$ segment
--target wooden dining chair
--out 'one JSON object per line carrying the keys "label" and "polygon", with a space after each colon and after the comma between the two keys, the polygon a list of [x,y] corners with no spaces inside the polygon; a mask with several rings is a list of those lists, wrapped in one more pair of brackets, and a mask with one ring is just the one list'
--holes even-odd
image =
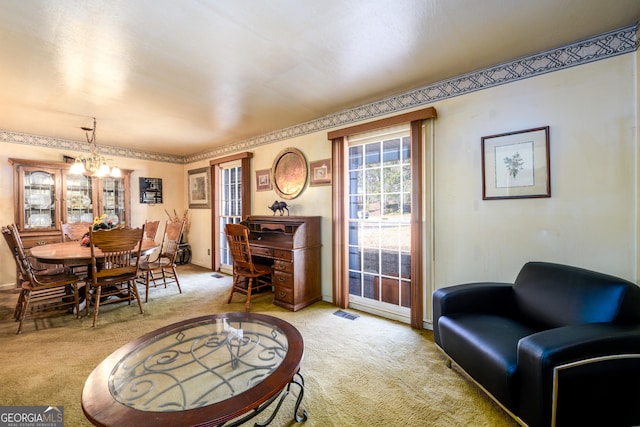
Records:
{"label": "wooden dining chair", "polygon": [[160,222],[159,220],[153,221],[151,221],[145,220],[145,238],[148,239],[155,240],[159,226]]}
{"label": "wooden dining chair", "polygon": [[85,234],[89,233],[92,223],[87,222],[83,222],[65,223],[60,222],[60,225],[62,233],[62,242],[75,241],[81,241]]}
{"label": "wooden dining chair", "polygon": [[142,280],[146,287],[145,296],[145,302],[148,301],[149,290],[152,281],[155,288],[160,278],[155,274],[161,274],[163,283],[166,289],[168,283],[176,283],[180,293],[182,293],[175,262],[185,222],[181,221],[169,221],[166,222],[165,230],[158,254],[157,258],[153,261],[144,261],[140,263],[140,273]]}
{"label": "wooden dining chair", "polygon": [[90,231],[91,265],[90,285],[91,289],[87,294],[87,304],[86,309],[88,315],[90,306],[94,305],[93,327],[95,327],[101,304],[109,304],[122,301],[128,301],[129,305],[133,299],[137,300],[141,315],[144,314],[136,283],[140,258],[141,246],[144,234],[144,225],[140,228],[125,227],[106,230]]}
{"label": "wooden dining chair", "polygon": [[[64,223],[60,222],[60,225],[62,233],[62,242],[68,242],[73,241],[80,242],[87,233],[89,233],[93,223],[85,222]],[[67,266],[71,273],[75,274],[83,278],[87,278],[89,269],[88,265],[81,264],[68,265]]]}
{"label": "wooden dining chair", "polygon": [[[272,279],[273,269],[269,266],[253,263],[249,241],[249,232],[248,228],[240,224],[226,224],[225,231],[229,248],[233,262],[233,272],[234,278],[230,294],[227,303],[231,303],[234,292],[238,292],[247,296],[245,307],[246,312],[250,311],[251,294],[263,289],[272,287]],[[246,288],[239,279],[244,277],[247,281]],[[269,277],[269,280],[260,280],[265,277]]]}
{"label": "wooden dining chair", "polygon": [[19,324],[17,334],[21,334],[24,321],[27,316],[38,317],[48,315],[55,310],[65,309],[65,313],[73,307],[77,318],[79,318],[79,305],[78,290],[81,283],[77,275],[66,273],[52,273],[36,270],[33,265],[22,244],[17,227],[13,225],[8,225],[1,230],[12,254],[19,272],[20,292],[14,315]]}

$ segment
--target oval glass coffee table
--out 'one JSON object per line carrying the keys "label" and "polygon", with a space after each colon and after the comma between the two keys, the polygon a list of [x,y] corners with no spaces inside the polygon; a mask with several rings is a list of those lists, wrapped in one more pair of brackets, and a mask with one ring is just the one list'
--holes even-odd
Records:
{"label": "oval glass coffee table", "polygon": [[299,371],[303,356],[304,345],[301,334],[288,322],[271,316],[254,313],[226,313],[200,317],[173,324],[149,333],[125,345],[110,355],[94,369],[87,379],[82,394],[82,407],[86,417],[96,426],[190,426],[195,425],[236,426],[259,414],[280,397],[270,417],[260,425],[267,425],[272,421],[293,384],[300,387],[293,415],[298,423],[307,419],[307,413],[299,410],[304,391],[304,381]]}

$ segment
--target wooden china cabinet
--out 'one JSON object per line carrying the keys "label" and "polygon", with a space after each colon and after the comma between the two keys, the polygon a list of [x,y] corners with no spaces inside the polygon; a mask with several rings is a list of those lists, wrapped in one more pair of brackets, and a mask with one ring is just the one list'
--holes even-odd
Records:
{"label": "wooden china cabinet", "polygon": [[48,162],[10,158],[9,162],[14,166],[14,207],[15,219],[25,248],[62,241],[60,223],[75,222],[93,222],[94,217],[104,214],[116,224],[130,225],[130,182],[131,170],[121,170],[122,176],[118,178],[110,177],[99,178],[88,175],[70,175],[69,170],[71,164],[62,162]]}

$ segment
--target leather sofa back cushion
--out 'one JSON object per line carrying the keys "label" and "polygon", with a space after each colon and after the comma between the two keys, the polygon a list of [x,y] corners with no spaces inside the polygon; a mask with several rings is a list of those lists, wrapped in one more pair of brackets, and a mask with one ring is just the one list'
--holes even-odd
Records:
{"label": "leather sofa back cushion", "polygon": [[640,288],[634,284],[623,279],[601,273],[575,267],[557,264],[540,262],[529,262],[523,266],[514,284],[515,301],[524,321],[541,327],[550,328],[579,324],[603,322],[640,322]]}

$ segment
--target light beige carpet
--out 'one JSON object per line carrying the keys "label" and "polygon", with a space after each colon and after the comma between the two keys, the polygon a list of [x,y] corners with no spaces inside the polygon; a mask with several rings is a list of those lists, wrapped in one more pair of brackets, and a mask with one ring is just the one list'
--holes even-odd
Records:
{"label": "light beige carpet", "polygon": [[[348,310],[360,316],[354,321],[333,315],[337,308],[328,303],[320,302],[295,313],[273,306],[273,294],[254,296],[251,311],[273,315],[288,321],[300,331],[305,341],[305,356],[301,370],[306,386],[302,405],[308,412],[307,426],[485,426],[490,427],[518,425],[475,386],[456,371],[446,367],[444,358],[434,346],[431,332],[413,330],[407,325]],[[184,293],[178,294],[175,284],[166,288],[151,289],[149,302],[143,305],[146,314],[140,315],[136,305],[114,304],[101,308],[97,328],[91,328],[91,317],[76,318],[72,315],[62,315],[43,320],[26,320],[22,335],[15,335],[17,324],[11,318],[18,294],[11,291],[0,292],[0,405],[64,405],[66,427],[89,426],[81,407],[81,394],[85,379],[97,364],[116,349],[140,335],[174,322],[206,314],[244,310],[244,296],[237,294],[231,304],[225,303],[231,283],[230,277],[214,278],[212,271],[187,265],[178,267]],[[289,396],[271,426],[295,426],[291,418],[295,399]],[[268,408],[255,422],[264,420],[270,412]]]}

